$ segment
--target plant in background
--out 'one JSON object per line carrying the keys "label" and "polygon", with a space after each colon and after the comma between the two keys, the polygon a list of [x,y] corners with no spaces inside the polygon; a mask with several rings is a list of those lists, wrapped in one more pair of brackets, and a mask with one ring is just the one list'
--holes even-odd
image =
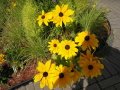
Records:
{"label": "plant in background", "polygon": [[0,65],[4,63],[6,61],[4,59],[5,55],[4,54],[0,54]]}

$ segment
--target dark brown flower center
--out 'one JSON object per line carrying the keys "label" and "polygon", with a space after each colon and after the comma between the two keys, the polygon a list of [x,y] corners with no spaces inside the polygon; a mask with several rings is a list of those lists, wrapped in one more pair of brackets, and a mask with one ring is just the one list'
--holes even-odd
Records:
{"label": "dark brown flower center", "polygon": [[48,72],[44,72],[43,75],[43,77],[47,77],[48,76]]}
{"label": "dark brown flower center", "polygon": [[88,69],[91,70],[93,69],[93,65],[88,65]]}
{"label": "dark brown flower center", "polygon": [[70,48],[69,44],[68,46],[67,44],[65,47],[66,50],[69,50]]}
{"label": "dark brown flower center", "polygon": [[57,47],[57,44],[54,44],[54,47]]}
{"label": "dark brown flower center", "polygon": [[59,78],[64,78],[64,74],[62,73],[60,73],[59,76]]}
{"label": "dark brown flower center", "polygon": [[63,15],[62,11],[61,13],[60,11],[59,16],[62,17]]}
{"label": "dark brown flower center", "polygon": [[72,69],[71,72],[74,72],[74,69]]}
{"label": "dark brown flower center", "polygon": [[42,15],[41,18],[44,19],[45,17],[45,15]]}
{"label": "dark brown flower center", "polygon": [[90,36],[86,36],[85,39],[87,41],[91,40],[90,39]]}

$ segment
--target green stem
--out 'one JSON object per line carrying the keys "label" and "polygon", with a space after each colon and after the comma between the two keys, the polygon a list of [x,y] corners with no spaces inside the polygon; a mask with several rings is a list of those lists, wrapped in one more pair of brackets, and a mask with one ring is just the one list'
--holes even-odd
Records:
{"label": "green stem", "polygon": [[65,33],[66,29],[65,25],[62,21],[62,25],[63,33]]}

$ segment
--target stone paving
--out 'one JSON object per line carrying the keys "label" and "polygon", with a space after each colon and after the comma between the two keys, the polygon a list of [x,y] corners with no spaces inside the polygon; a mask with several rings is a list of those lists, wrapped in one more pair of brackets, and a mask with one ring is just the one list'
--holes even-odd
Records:
{"label": "stone paving", "polygon": [[[103,52],[99,52],[101,56],[105,58],[106,59],[101,62],[105,65],[105,69],[102,71],[103,75],[98,77],[91,80],[90,79],[88,80],[89,86],[88,84],[87,90],[120,90],[120,50],[119,52],[120,48],[120,29],[119,31],[120,27],[120,0],[100,0],[100,3],[105,7],[109,8],[112,11],[108,14],[108,18],[110,22],[112,28],[112,32],[111,35],[108,40],[108,46],[105,47],[102,51]],[[39,88],[39,83],[35,83],[31,82],[30,83],[17,89],[14,90],[50,90],[46,87],[42,89]],[[68,87],[64,89],[58,89],[60,88],[53,89],[56,90],[83,90],[83,86],[82,81],[84,80],[81,80],[81,82],[79,82],[70,86],[68,86]]]}

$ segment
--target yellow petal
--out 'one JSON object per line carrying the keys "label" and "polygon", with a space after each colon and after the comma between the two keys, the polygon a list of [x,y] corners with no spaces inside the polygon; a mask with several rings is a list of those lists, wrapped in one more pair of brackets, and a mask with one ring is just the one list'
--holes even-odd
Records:
{"label": "yellow petal", "polygon": [[84,52],[87,48],[87,45],[82,45],[82,49]]}
{"label": "yellow petal", "polygon": [[51,60],[48,60],[45,64],[45,68],[46,72],[48,72],[50,68],[51,64]]}
{"label": "yellow petal", "polygon": [[56,65],[54,62],[51,66],[50,71],[51,73],[54,69],[55,71]]}
{"label": "yellow petal", "polygon": [[59,25],[59,23],[56,23],[56,27],[60,26]]}
{"label": "yellow petal", "polygon": [[44,21],[45,25],[48,26],[48,22],[46,21]]}
{"label": "yellow petal", "polygon": [[37,19],[38,20],[42,19],[41,18],[41,15],[39,15]]}
{"label": "yellow petal", "polygon": [[91,56],[91,53],[88,49],[87,51],[87,55],[90,56]]}
{"label": "yellow petal", "polygon": [[34,81],[35,82],[37,82],[41,80],[43,76],[43,75],[44,74],[40,73],[36,75],[35,74]]}
{"label": "yellow petal", "polygon": [[62,22],[61,20],[60,25],[62,28]]}
{"label": "yellow petal", "polygon": [[65,13],[65,16],[69,16],[73,14],[74,12],[74,11],[69,9],[69,11],[68,9]]}
{"label": "yellow petal", "polygon": [[43,22],[41,21],[38,22],[39,26],[41,26]]}
{"label": "yellow petal", "polygon": [[40,87],[42,88],[45,87],[45,77],[43,77],[40,83]]}
{"label": "yellow petal", "polygon": [[42,15],[46,14],[45,13],[43,9],[42,11]]}
{"label": "yellow petal", "polygon": [[69,5],[62,5],[62,12],[65,12],[67,10],[68,6]]}
{"label": "yellow petal", "polygon": [[38,62],[38,65],[37,70],[40,72],[44,72],[45,71],[45,67],[43,63],[42,62]]}
{"label": "yellow petal", "polygon": [[53,15],[53,13],[52,12],[48,12],[46,15],[48,19],[51,19]]}
{"label": "yellow petal", "polygon": [[53,89],[53,83],[50,78],[49,80],[48,78],[48,87],[51,89]]}
{"label": "yellow petal", "polygon": [[60,12],[60,9],[59,5],[55,5],[57,6],[55,7],[57,12]]}

